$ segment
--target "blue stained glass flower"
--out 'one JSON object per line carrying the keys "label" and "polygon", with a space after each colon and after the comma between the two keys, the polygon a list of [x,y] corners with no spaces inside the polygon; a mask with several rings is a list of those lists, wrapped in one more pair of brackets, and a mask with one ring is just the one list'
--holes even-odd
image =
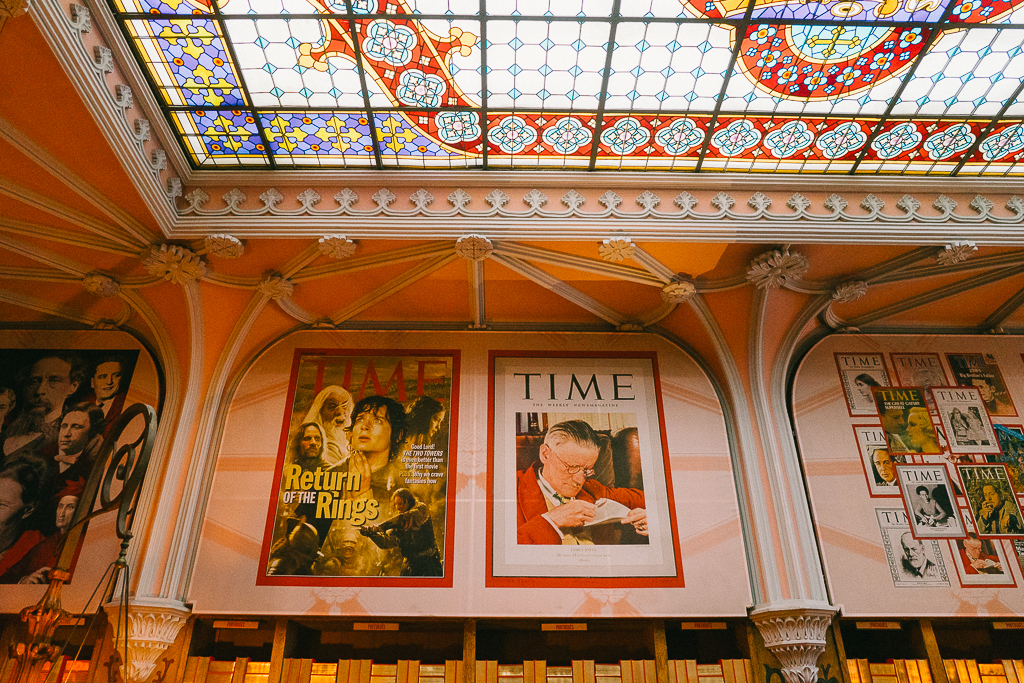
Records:
{"label": "blue stained glass flower", "polygon": [[724,155],[728,157],[737,156],[754,147],[760,142],[761,134],[750,120],[743,119],[731,121],[725,128],[717,130],[711,137],[710,143]]}
{"label": "blue stained glass flower", "polygon": [[697,78],[699,78],[705,74],[706,73],[702,68],[698,66],[698,67],[691,71],[691,75],[692,75]]}
{"label": "blue stained glass flower", "polygon": [[542,137],[545,142],[561,154],[574,154],[591,140],[592,134],[589,128],[576,117],[563,117],[558,119],[544,130]]}
{"label": "blue stained glass flower", "polygon": [[712,45],[708,41],[704,41],[696,47],[703,53],[705,53],[712,49]]}
{"label": "blue stained glass flower", "polygon": [[837,159],[860,149],[866,144],[867,137],[860,124],[854,121],[847,121],[819,136],[815,143],[815,145],[827,159]]}
{"label": "blue stained glass flower", "polygon": [[666,67],[659,72],[666,78],[670,77],[676,73],[672,67]]}
{"label": "blue stained glass flower", "polygon": [[568,73],[573,76],[576,77],[583,73],[582,69],[578,65],[574,65],[573,67],[569,69]]}
{"label": "blue stained glass flower", "polygon": [[271,43],[261,36],[254,41],[257,46],[264,49]]}
{"label": "blue stained glass flower", "polygon": [[311,97],[314,93],[308,88],[303,87],[305,88],[300,89],[298,94],[299,94],[304,97],[307,98]]}
{"label": "blue stained glass flower", "polygon": [[572,43],[571,47],[578,52],[582,51],[587,45],[581,41],[583,40],[578,39]]}
{"label": "blue stained glass flower", "polygon": [[550,40],[549,38],[545,38],[540,44],[540,46],[543,50],[548,51],[555,47],[555,43]]}
{"label": "blue stained glass flower", "polygon": [[634,101],[640,97],[640,94],[635,90],[631,90],[626,96],[632,101]]}
{"label": "blue stained glass flower", "polygon": [[646,71],[639,66],[635,66],[630,72],[634,77],[639,78]]}
{"label": "blue stained glass flower", "polygon": [[328,93],[331,97],[338,98],[340,98],[343,94],[340,90],[336,88],[332,88]]}
{"label": "blue stained glass flower", "polygon": [[980,144],[983,158],[987,161],[996,161],[1008,155],[1024,150],[1024,124],[1015,124],[1005,128],[998,132],[990,135]]}
{"label": "blue stained glass flower", "polygon": [[579,97],[580,97],[579,93],[573,89],[566,93],[566,97],[567,97],[572,101],[573,101]]}
{"label": "blue stained glass flower", "polygon": [[665,46],[669,51],[673,53],[683,46],[675,40],[673,40]]}
{"label": "blue stained glass flower", "polygon": [[462,111],[457,112],[447,111],[438,113],[434,120],[438,128],[439,137],[445,142],[451,144],[471,141],[480,137],[481,131],[479,124],[479,113]]}
{"label": "blue stained glass flower", "polygon": [[914,149],[920,144],[923,138],[916,124],[912,122],[902,122],[889,130],[877,136],[871,143],[871,147],[878,154],[879,158],[889,160]]}
{"label": "blue stained glass flower", "polygon": [[661,102],[663,102],[670,97],[669,96],[664,90],[663,90],[658,93],[657,93],[655,97]]}
{"label": "blue stained glass flower", "polygon": [[544,63],[538,70],[543,76],[547,76],[553,71],[550,66]]}
{"label": "blue stained glass flower", "polygon": [[631,117],[619,118],[611,127],[605,129],[601,134],[601,142],[615,153],[621,155],[627,155],[632,153],[639,147],[647,143],[651,137],[651,133],[638,119]]}
{"label": "blue stained glass flower", "polygon": [[641,52],[646,50],[651,46],[646,40],[642,40],[634,46]]}
{"label": "blue stained glass flower", "polygon": [[807,148],[813,143],[814,133],[803,120],[792,120],[766,134],[764,140],[765,146],[774,157],[782,159],[790,157]]}
{"label": "blue stained glass flower", "polygon": [[684,118],[679,118],[658,130],[654,139],[656,144],[662,147],[669,155],[682,155],[703,142],[705,131],[692,120]]}
{"label": "blue stained glass flower", "polygon": [[401,73],[399,85],[396,90],[396,95],[401,102],[410,106],[435,107],[440,105],[442,96],[447,88],[445,81],[435,74],[427,74],[417,69],[407,69]]}
{"label": "blue stained glass flower", "polygon": [[550,96],[550,92],[545,89],[541,89],[537,94],[537,95],[541,100],[545,100]]}
{"label": "blue stained glass flower", "polygon": [[416,45],[418,41],[416,34],[406,26],[401,26],[384,19],[379,19],[370,23],[366,30],[366,37],[363,41],[362,46],[364,53],[372,59],[385,62],[394,66],[402,66],[408,63],[412,58],[412,50]]}
{"label": "blue stained glass flower", "polygon": [[269,91],[271,95],[278,98],[282,97],[285,93],[280,87],[275,87]]}
{"label": "blue stained glass flower", "polygon": [[520,49],[523,45],[522,41],[516,37],[511,41],[509,42],[509,46],[514,50]]}
{"label": "blue stained glass flower", "polygon": [[267,63],[261,68],[271,74],[273,74],[277,69],[277,68],[274,64]]}
{"label": "blue stained glass flower", "polygon": [[488,139],[504,152],[508,154],[515,154],[522,151],[537,139],[537,131],[522,118],[518,116],[508,116],[501,119],[496,126],[490,128],[488,132]]}
{"label": "blue stained glass flower", "polygon": [[965,123],[959,123],[931,135],[924,143],[924,147],[932,160],[941,160],[949,158],[969,149],[973,144],[976,138],[969,125]]}
{"label": "blue stained glass flower", "polygon": [[293,36],[284,42],[290,47],[294,49],[300,45],[300,41],[299,41]]}
{"label": "blue stained glass flower", "polygon": [[514,76],[519,74],[523,69],[517,64],[513,63],[507,70]]}

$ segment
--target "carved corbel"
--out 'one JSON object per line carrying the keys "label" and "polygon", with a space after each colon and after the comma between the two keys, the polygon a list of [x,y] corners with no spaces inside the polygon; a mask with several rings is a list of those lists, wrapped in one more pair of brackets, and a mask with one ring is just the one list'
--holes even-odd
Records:
{"label": "carved corbel", "polygon": [[786,683],[818,683],[818,659],[825,651],[827,630],[835,613],[835,608],[800,607],[785,609],[766,607],[751,611],[750,617],[762,635],[766,646],[780,661]]}
{"label": "carved corbel", "polygon": [[122,677],[126,683],[144,683],[153,672],[159,659],[174,642],[191,613],[186,606],[179,604],[159,605],[132,603],[128,611],[128,626],[127,653],[121,653],[122,662],[127,661],[127,668],[122,664]]}

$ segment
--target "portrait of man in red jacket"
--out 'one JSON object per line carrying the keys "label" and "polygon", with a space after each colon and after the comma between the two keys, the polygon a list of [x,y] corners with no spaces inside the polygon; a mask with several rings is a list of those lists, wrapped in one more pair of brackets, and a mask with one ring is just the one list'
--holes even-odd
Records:
{"label": "portrait of man in red jacket", "polygon": [[600,438],[589,423],[582,420],[568,420],[549,427],[539,451],[539,462],[517,474],[517,528],[518,544],[537,545],[586,545],[596,543],[586,525],[593,520],[603,500],[607,499],[624,505],[629,511],[618,523],[632,526],[636,533],[646,537],[649,533],[644,493],[641,489],[609,487],[592,478],[601,447]]}

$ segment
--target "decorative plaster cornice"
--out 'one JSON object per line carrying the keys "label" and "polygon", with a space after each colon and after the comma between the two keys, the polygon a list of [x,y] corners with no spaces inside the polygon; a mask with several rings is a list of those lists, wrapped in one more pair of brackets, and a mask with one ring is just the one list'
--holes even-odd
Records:
{"label": "decorative plaster cornice", "polygon": [[780,609],[769,607],[753,610],[749,616],[758,628],[768,649],[779,658],[786,683],[816,683],[818,679],[818,659],[826,648],[826,634],[836,610],[830,606],[802,607]]}
{"label": "decorative plaster cornice", "polygon": [[355,253],[357,246],[355,242],[342,235],[325,235],[318,240],[318,246],[320,253],[334,259],[341,260],[349,258]]}
{"label": "decorative plaster cornice", "polygon": [[121,289],[119,283],[110,277],[97,273],[90,273],[83,278],[82,283],[85,289],[96,296],[103,297],[113,297],[119,295]]}
{"label": "decorative plaster cornice", "polygon": [[186,284],[202,278],[206,272],[206,265],[200,256],[183,247],[164,244],[157,246],[153,246],[143,252],[142,257],[145,268],[150,273],[176,284]]}
{"label": "decorative plaster cornice", "polygon": [[[64,0],[34,0],[31,15],[78,92],[87,108],[149,209],[166,233],[172,232],[175,218],[173,200],[167,191],[167,182],[173,174],[163,169],[161,160],[167,157],[160,143],[152,139],[149,119],[132,113],[135,97],[130,84],[124,79],[124,51],[111,51],[107,39],[116,35],[108,30],[106,37],[90,33],[93,27],[89,7]],[[147,112],[162,116],[150,93],[143,93],[142,100],[148,100]],[[109,10],[96,3],[95,8],[104,25],[110,25]]]}
{"label": "decorative plaster cornice", "polygon": [[632,259],[634,255],[636,248],[628,237],[626,238],[618,238],[606,239],[602,241],[598,248],[599,254],[603,260],[613,262],[620,262],[626,259]]}
{"label": "decorative plaster cornice", "polygon": [[257,288],[259,292],[273,300],[278,300],[290,297],[294,290],[294,286],[292,282],[280,274],[275,272],[266,274],[259,284]]}
{"label": "decorative plaster cornice", "polygon": [[494,246],[488,238],[478,235],[467,235],[458,239],[455,246],[455,251],[461,258],[475,262],[485,260],[491,256],[494,250]]}
{"label": "decorative plaster cornice", "polygon": [[228,234],[214,234],[207,236],[204,240],[204,248],[209,255],[228,259],[233,259],[241,257],[244,253],[244,243],[236,237]]}
{"label": "decorative plaster cornice", "polygon": [[790,285],[799,280],[807,272],[809,265],[807,258],[801,254],[786,251],[773,250],[756,257],[751,263],[745,278],[759,289],[771,290]]}
{"label": "decorative plaster cornice", "polygon": [[973,242],[967,241],[954,241],[944,246],[942,250],[938,252],[935,258],[936,262],[942,265],[954,265],[965,261],[977,252],[977,247]]}

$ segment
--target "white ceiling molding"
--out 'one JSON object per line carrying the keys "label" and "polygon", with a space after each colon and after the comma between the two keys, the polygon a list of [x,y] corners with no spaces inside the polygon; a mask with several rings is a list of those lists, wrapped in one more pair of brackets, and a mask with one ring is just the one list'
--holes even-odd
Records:
{"label": "white ceiling molding", "polygon": [[395,192],[383,187],[372,193],[372,203],[360,200],[360,193],[347,187],[333,194],[334,206],[324,208],[316,191],[306,189],[290,200],[275,188],[262,192],[258,206],[238,187],[222,194],[223,205],[215,209],[206,208],[212,197],[199,187],[187,193],[174,229],[183,237],[201,237],[213,223],[238,235],[255,237],[311,235],[342,227],[349,238],[404,239],[456,239],[469,233],[485,233],[493,239],[606,239],[609,229],[627,232],[631,240],[810,243],[940,244],[961,240],[967,228],[973,244],[1019,244],[1024,223],[1024,200],[1015,195],[1000,197],[1006,208],[997,210],[995,200],[979,195],[960,195],[960,200],[941,194],[927,200],[932,210],[921,210],[925,202],[906,193],[890,200],[895,207],[887,210],[887,200],[870,193],[861,197],[852,210],[851,201],[838,194],[811,193],[813,200],[798,192],[784,199],[785,207],[773,212],[773,199],[760,191],[746,197],[746,210],[737,210],[738,201],[728,193],[719,192],[710,199],[711,211],[698,209],[699,199],[687,191],[676,192],[670,205],[650,189],[642,191],[630,203],[610,189],[599,197],[592,211],[586,199],[573,189],[562,192],[557,206],[537,187],[521,194],[518,206],[507,192],[496,188],[479,199],[487,208],[474,208],[471,193],[457,187],[447,197],[447,207],[435,202],[432,194],[421,188],[408,195],[408,209],[400,206]]}
{"label": "white ceiling molding", "polygon": [[[125,64],[133,63],[123,53],[112,53],[109,44],[113,31],[104,37],[92,31],[90,8],[67,0],[33,0],[31,15],[84,102],[107,142],[136,187],[153,216],[165,231],[174,223],[174,200],[167,192],[168,180],[176,174],[161,167],[160,158],[167,158],[163,145],[152,137],[150,118],[157,120],[164,116],[151,100],[146,114],[138,115],[132,113],[136,90],[141,101],[153,98],[139,82],[133,89],[124,76]],[[92,3],[100,16],[106,12],[109,25],[109,9],[104,8],[102,3]],[[153,154],[160,150],[165,155]]]}
{"label": "white ceiling molding", "polygon": [[134,242],[122,236],[117,228],[61,203],[56,200],[23,187],[5,178],[0,178],[0,194],[6,195],[31,207],[62,219],[76,226],[92,232],[100,236],[103,240],[115,243],[127,248],[132,247],[138,248]]}
{"label": "white ceiling molding", "polygon": [[428,275],[440,269],[458,257],[449,245],[447,252],[426,261],[410,269],[404,273],[370,292],[351,303],[330,317],[331,321],[335,324],[340,324],[350,319],[366,309],[380,302]]}
{"label": "white ceiling molding", "polygon": [[105,196],[5,119],[0,116],[0,138],[9,143],[67,187],[101,211],[113,222],[132,238],[139,248],[152,243],[152,231]]}
{"label": "white ceiling molding", "polygon": [[[616,229],[629,230],[632,237],[682,241],[780,241],[870,243],[945,243],[957,238],[946,227],[951,224],[974,226],[969,238],[982,245],[1020,242],[1020,232],[1002,229],[1024,223],[1024,199],[1008,198],[1009,216],[992,213],[995,201],[982,198],[974,214],[954,212],[956,203],[941,196],[936,200],[937,216],[916,211],[923,203],[908,195],[897,203],[897,211],[886,213],[874,205],[871,192],[885,192],[888,179],[872,175],[767,175],[730,174],[515,171],[499,174],[507,190],[528,187],[526,212],[497,207],[483,212],[470,209],[466,188],[494,187],[494,171],[439,171],[321,169],[254,172],[246,170],[193,170],[173,134],[105,3],[95,3],[91,10],[70,0],[35,0],[31,14],[167,239],[201,239],[216,231],[243,237],[323,235],[342,226],[350,237],[390,239],[440,238],[453,239],[471,232],[484,232],[507,239],[602,238],[609,230],[594,231],[593,219],[616,218]],[[372,186],[397,177],[417,178],[454,191],[447,196],[453,208],[429,209],[435,197],[424,188],[413,193],[413,210],[390,209],[389,191],[378,192],[380,203],[368,213],[341,202],[335,209],[315,209],[321,195],[311,189],[298,193],[299,209],[278,209],[282,196],[274,186],[288,187],[311,181]],[[1008,194],[1020,189],[1020,179],[900,177],[900,187],[912,193],[983,192]],[[620,194],[608,189],[601,199],[607,201],[603,210],[583,211],[584,197],[573,188],[559,197],[567,209],[543,209],[548,199],[540,189],[560,186],[588,190],[617,186],[622,196],[642,192],[641,211],[619,211]],[[825,212],[811,212],[799,193],[826,191],[865,192],[867,214],[851,214],[825,201]],[[675,192],[683,181],[692,191],[718,190],[723,201],[713,212],[694,211],[686,191],[675,197],[680,211],[658,211],[654,189]],[[204,189],[219,186],[242,187],[265,198],[263,207],[244,209],[241,201],[227,201],[220,209],[207,209]],[[771,212],[762,192],[797,192],[789,202],[790,211]],[[757,191],[748,202],[755,213],[734,212],[726,191]],[[193,188],[180,213],[175,202],[183,182]],[[577,218],[581,225],[554,224],[554,218]],[[493,228],[492,217],[503,217],[500,236]],[[360,219],[370,216],[393,220],[378,220],[370,227]],[[458,219],[439,225],[434,219],[448,216]],[[243,190],[236,191],[235,200],[245,197]],[[252,187],[255,177],[266,185]],[[91,16],[100,30],[92,31]],[[665,219],[677,224],[659,226]]]}
{"label": "white ceiling molding", "polygon": [[66,229],[55,231],[54,227],[10,218],[0,217],[0,230],[14,234],[47,240],[69,245],[77,248],[88,249],[130,257],[136,257],[139,250],[125,248],[101,238],[77,233]]}

